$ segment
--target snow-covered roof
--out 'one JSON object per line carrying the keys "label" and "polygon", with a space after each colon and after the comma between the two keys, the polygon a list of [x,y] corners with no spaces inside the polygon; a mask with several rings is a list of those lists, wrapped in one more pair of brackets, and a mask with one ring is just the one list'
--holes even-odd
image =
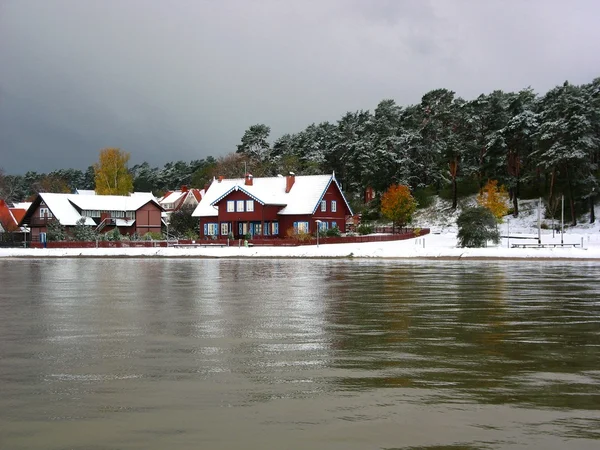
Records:
{"label": "snow-covered roof", "polygon": [[100,195],[90,196],[86,195],[82,196],[78,195],[68,195],[68,200],[82,210],[131,211],[135,211],[145,204],[151,201],[157,202],[151,193],[137,193],[134,195],[127,196],[105,195]]}
{"label": "snow-covered roof", "polygon": [[187,192],[177,191],[173,191],[169,192],[163,197],[159,200],[160,205],[175,203],[179,200],[185,195],[187,194]]}
{"label": "snow-covered roof", "polygon": [[187,203],[193,203],[194,205],[201,201],[204,195],[204,189],[191,188],[187,190],[181,190],[169,191],[162,197],[158,201],[164,208],[167,205],[172,205],[172,208],[178,209],[182,206]]}
{"label": "snow-covered roof", "polygon": [[129,227],[135,224],[135,219],[115,219],[115,225],[118,227]]}
{"label": "snow-covered roof", "polygon": [[32,203],[30,202],[21,202],[17,203],[13,203],[13,207],[17,209],[21,209],[28,210]]}
{"label": "snow-covered roof", "polygon": [[82,195],[96,195],[96,194],[95,190],[90,190],[76,189],[75,194]]}
{"label": "snow-covered roof", "polygon": [[[77,210],[69,200],[70,197],[79,197],[78,194],[43,193],[42,193],[39,193],[41,198],[52,213],[54,217],[56,217],[62,225],[69,226],[74,226],[82,217]],[[85,225],[95,225],[95,223],[91,217],[87,217],[86,220]],[[95,198],[95,196],[81,196],[81,198],[87,197],[90,198]]]}
{"label": "snow-covered roof", "polygon": [[295,176],[295,180],[290,192],[286,194],[286,177],[275,177],[253,178],[252,185],[245,185],[245,178],[216,180],[215,179],[194,211],[192,215],[196,217],[209,217],[218,215],[218,207],[214,206],[232,191],[238,190],[244,192],[250,197],[262,204],[283,206],[280,215],[301,215],[314,213],[331,182],[337,183],[334,175],[310,175],[308,176]]}
{"label": "snow-covered roof", "polygon": [[[151,193],[139,193],[129,196],[93,195],[68,194],[48,193],[39,193],[40,196],[52,213],[59,221],[62,225],[69,226],[74,226],[82,217],[77,208],[81,210],[92,211],[96,210],[103,211],[135,211],[150,201],[157,202]],[[96,225],[91,217],[86,217],[85,225]]]}

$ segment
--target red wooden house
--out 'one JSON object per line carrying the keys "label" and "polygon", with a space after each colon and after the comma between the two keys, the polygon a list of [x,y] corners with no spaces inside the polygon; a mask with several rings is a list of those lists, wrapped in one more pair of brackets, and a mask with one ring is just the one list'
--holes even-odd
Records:
{"label": "red wooden house", "polygon": [[134,193],[128,196],[104,195],[89,195],[46,193],[40,193],[35,198],[33,202],[21,220],[20,225],[26,224],[30,228],[32,241],[44,240],[48,223],[56,219],[70,232],[78,222],[83,219],[85,225],[93,227],[97,232],[105,233],[115,228],[119,229],[120,234],[132,234],[136,233],[141,236],[149,232],[160,233],[162,224],[161,218],[162,208],[150,193]]}
{"label": "red wooden house", "polygon": [[346,219],[352,212],[334,175],[296,176],[292,172],[287,176],[256,178],[249,174],[240,179],[219,179],[213,181],[192,215],[200,219],[200,236],[205,238],[230,236],[241,238],[249,234],[253,237],[285,237],[293,233],[314,233],[318,227],[325,229],[337,227],[344,232]]}

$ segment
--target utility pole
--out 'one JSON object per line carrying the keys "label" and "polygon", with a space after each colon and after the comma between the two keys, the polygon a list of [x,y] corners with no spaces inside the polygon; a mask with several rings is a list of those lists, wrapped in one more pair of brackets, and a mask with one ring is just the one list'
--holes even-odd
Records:
{"label": "utility pole", "polygon": [[542,245],[541,244],[541,206],[542,200],[540,196],[538,204],[538,244]]}
{"label": "utility pole", "polygon": [[562,195],[561,200],[561,245],[565,244],[564,243],[564,238],[563,240],[564,232],[564,195]]}

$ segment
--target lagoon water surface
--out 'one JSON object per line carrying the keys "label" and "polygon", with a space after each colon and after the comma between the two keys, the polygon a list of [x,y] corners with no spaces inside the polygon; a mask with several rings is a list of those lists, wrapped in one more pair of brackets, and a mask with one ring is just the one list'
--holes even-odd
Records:
{"label": "lagoon water surface", "polygon": [[341,260],[84,259],[0,260],[0,449],[308,449],[600,449],[600,264],[587,262],[512,261],[488,262]]}

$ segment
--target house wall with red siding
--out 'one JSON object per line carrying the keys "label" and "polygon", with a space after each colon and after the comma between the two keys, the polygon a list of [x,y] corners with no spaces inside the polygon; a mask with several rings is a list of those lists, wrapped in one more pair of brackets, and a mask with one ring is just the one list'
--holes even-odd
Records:
{"label": "house wall with red siding", "polygon": [[136,217],[135,230],[138,235],[143,235],[149,232],[160,233],[161,231],[161,210],[155,203],[149,202],[136,211]]}
{"label": "house wall with red siding", "polygon": [[232,191],[231,193],[215,205],[219,207],[219,222],[234,221],[274,221],[278,220],[277,212],[282,208],[280,206],[266,205],[261,205],[258,201],[254,201],[254,212],[227,212],[227,201],[248,200],[254,200],[242,191]]}

